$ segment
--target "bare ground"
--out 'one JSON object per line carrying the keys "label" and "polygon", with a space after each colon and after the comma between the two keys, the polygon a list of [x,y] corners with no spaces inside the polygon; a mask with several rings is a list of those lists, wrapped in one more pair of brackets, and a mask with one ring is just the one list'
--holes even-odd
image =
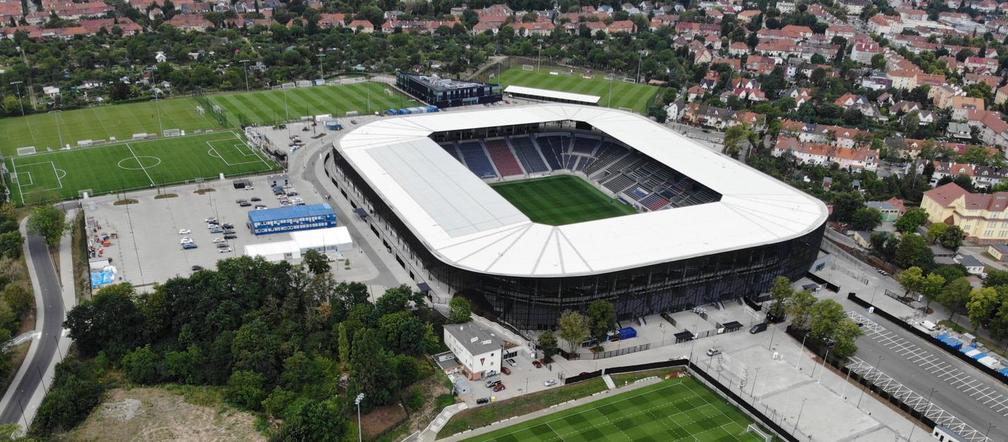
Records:
{"label": "bare ground", "polygon": [[254,428],[255,417],[250,414],[225,407],[211,407],[196,405],[186,402],[183,396],[158,388],[134,388],[129,390],[121,389],[111,390],[103,403],[96,408],[84,423],[74,430],[64,435],[61,439],[77,441],[226,441],[266,441],[265,437]]}

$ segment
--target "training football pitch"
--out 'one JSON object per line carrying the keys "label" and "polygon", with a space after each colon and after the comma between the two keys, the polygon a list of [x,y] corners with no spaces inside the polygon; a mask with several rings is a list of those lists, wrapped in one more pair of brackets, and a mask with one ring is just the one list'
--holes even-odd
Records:
{"label": "training football pitch", "polygon": [[636,213],[633,207],[622,203],[608,196],[576,176],[558,175],[544,178],[507,182],[491,185],[495,190],[534,222],[551,225],[563,225]]}
{"label": "training football pitch", "polygon": [[135,141],[6,158],[6,167],[10,174],[8,184],[12,193],[11,200],[21,205],[79,197],[79,191],[87,190],[92,195],[215,179],[222,173],[226,176],[231,176],[265,172],[277,169],[278,165],[260,152],[246,144],[240,135],[229,130],[199,135]]}
{"label": "training football pitch", "polygon": [[[260,125],[298,119],[302,116],[325,114],[342,117],[349,111],[357,111],[362,114],[394,108],[417,106],[416,102],[400,94],[386,84],[369,82],[351,84],[275,90],[208,95],[202,98],[185,97],[133,103],[104,105],[72,110],[34,114],[23,117],[0,118],[0,153],[8,157],[16,155],[17,148],[32,146],[39,152],[54,151],[65,145],[76,146],[83,140],[107,141],[132,139],[133,134],[144,133],[161,135],[161,129],[180,129],[189,132],[209,129],[238,128],[242,123]],[[224,109],[224,126],[204,104],[202,114],[197,109],[207,101]]]}
{"label": "training football pitch", "polygon": [[526,71],[520,68],[513,68],[503,72],[497,80],[504,85],[515,85],[600,96],[599,105],[615,108],[630,109],[639,113],[644,113],[648,104],[660,89],[652,85],[625,82],[617,79],[611,81],[601,76],[593,76],[587,79],[579,74],[570,74],[565,71],[555,70],[559,75],[550,75],[551,68],[544,68],[540,71]]}
{"label": "training football pitch", "polygon": [[706,442],[711,441],[745,441],[762,442],[763,438],[754,433],[745,432],[752,420],[694,379],[682,377],[628,392],[532,420],[469,439],[477,442],[494,441],[504,442],[531,441],[667,441],[680,440]]}
{"label": "training football pitch", "polygon": [[212,102],[224,108],[230,125],[235,127],[244,124],[260,125],[295,120],[302,116],[329,114],[335,117],[344,117],[348,111],[356,111],[362,114],[381,112],[393,108],[419,106],[417,102],[399,93],[390,86],[383,83],[363,82],[359,83],[334,86],[319,86],[303,88],[278,89],[245,93],[220,94],[209,97]]}

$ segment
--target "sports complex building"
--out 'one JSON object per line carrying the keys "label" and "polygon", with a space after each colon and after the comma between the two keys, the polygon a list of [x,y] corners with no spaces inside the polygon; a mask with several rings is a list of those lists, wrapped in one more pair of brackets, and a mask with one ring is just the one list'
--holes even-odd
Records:
{"label": "sports complex building", "polygon": [[[582,310],[595,299],[612,300],[621,319],[690,308],[704,303],[760,294],[780,275],[796,278],[805,274],[817,256],[827,215],[824,203],[730,158],[711,151],[678,134],[639,115],[613,109],[567,104],[536,105],[388,118],[364,125],[338,139],[325,171],[411,277],[446,294],[463,293],[494,312],[502,320],[520,329],[552,328],[563,310]],[[527,203],[543,197],[540,186],[504,192],[505,186],[539,186],[552,180],[574,180],[588,192],[570,192],[539,206]],[[585,215],[576,222],[558,222],[533,208]],[[616,204],[626,210],[608,214],[597,208]],[[596,193],[603,198],[592,200],[586,193]]]}

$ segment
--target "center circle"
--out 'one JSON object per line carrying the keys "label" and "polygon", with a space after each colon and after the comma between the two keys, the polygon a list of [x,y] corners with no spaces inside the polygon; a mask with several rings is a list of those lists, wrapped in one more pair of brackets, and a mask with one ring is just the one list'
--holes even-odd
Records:
{"label": "center circle", "polygon": [[158,166],[162,161],[159,157],[153,156],[137,156],[135,157],[128,157],[121,160],[117,163],[117,166],[126,170],[142,170]]}

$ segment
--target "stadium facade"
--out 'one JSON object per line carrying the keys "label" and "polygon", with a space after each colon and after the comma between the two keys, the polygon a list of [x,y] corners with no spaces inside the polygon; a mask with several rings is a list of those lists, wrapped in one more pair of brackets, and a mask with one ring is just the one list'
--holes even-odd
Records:
{"label": "stadium facade", "polygon": [[440,78],[431,76],[399,72],[396,79],[396,86],[405,92],[428,104],[443,108],[467,105],[483,104],[497,102],[502,100],[502,90],[500,84],[483,83]]}
{"label": "stadium facade", "polygon": [[[552,328],[563,310],[583,310],[596,299],[613,301],[620,319],[691,308],[707,303],[763,293],[777,276],[801,277],[815,261],[828,214],[824,203],[730,158],[713,152],[641,116],[612,109],[565,104],[544,104],[386,119],[365,125],[337,140],[326,167],[327,175],[411,276],[447,294],[464,293],[486,303],[500,319],[520,329]],[[574,174],[639,210],[637,214],[558,226],[535,223],[493,190],[487,182],[545,176],[555,174]]]}

